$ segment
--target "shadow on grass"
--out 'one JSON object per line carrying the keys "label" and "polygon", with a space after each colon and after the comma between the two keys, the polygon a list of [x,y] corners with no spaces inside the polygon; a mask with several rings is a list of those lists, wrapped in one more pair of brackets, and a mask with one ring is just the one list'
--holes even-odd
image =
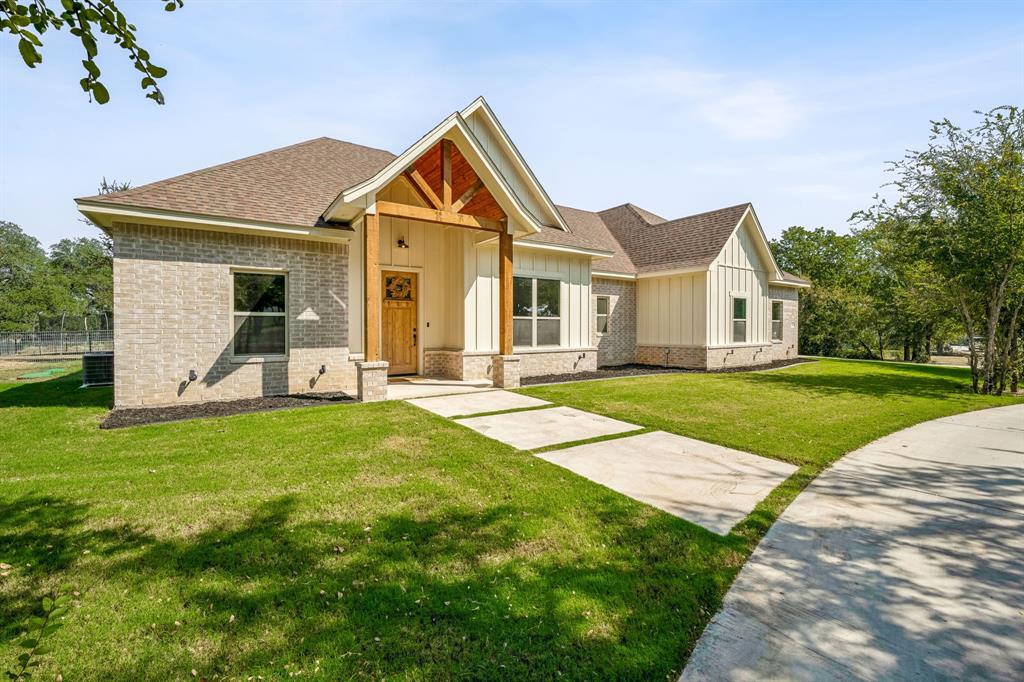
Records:
{"label": "shadow on grass", "polygon": [[26,579],[20,583],[18,590],[0,590],[0,641],[8,640],[20,631],[22,625],[43,594],[57,587],[56,577],[72,569],[87,551],[108,558],[141,546],[152,539],[122,523],[96,529],[86,528],[88,506],[49,495],[30,495],[10,501],[0,500],[0,560],[11,565]]}
{"label": "shadow on grass", "polygon": [[[461,677],[480,679],[543,677],[645,679],[678,673],[678,664],[719,602],[721,591],[737,570],[741,539],[718,537],[668,515],[643,513],[614,501],[596,512],[607,526],[608,552],[573,552],[524,529],[524,509],[511,501],[477,509],[439,509],[427,515],[383,514],[367,522],[305,520],[296,497],[287,495],[265,500],[240,522],[220,524],[195,535],[156,540],[143,533],[99,534],[75,528],[85,520],[84,507],[47,498],[27,498],[8,505],[0,523],[4,549],[23,547],[16,560],[33,562],[42,573],[72,572],[80,545],[92,541],[104,560],[87,571],[130,588],[117,608],[118,620],[146,620],[131,631],[108,632],[99,638],[124,637],[135,641],[132,660],[115,653],[102,665],[106,679],[168,678],[185,675],[194,666],[202,677],[260,674],[274,676],[319,665],[327,677]],[[132,617],[133,600],[152,610],[150,584],[167,594],[169,580],[174,597],[152,626],[147,615]],[[190,651],[205,651],[201,664]],[[16,521],[32,519],[29,529]]]}
{"label": "shadow on grass", "polygon": [[10,388],[0,390],[0,409],[11,407],[101,407],[109,409],[113,402],[113,387],[81,388],[83,372],[79,371],[49,380],[18,384]]}
{"label": "shadow on grass", "polygon": [[861,362],[858,366],[882,371],[850,372],[848,366],[838,365],[833,370],[824,364],[816,365],[815,371],[806,373],[782,371],[744,374],[743,380],[759,385],[815,393],[825,396],[848,394],[857,394],[875,397],[884,397],[901,395],[932,399],[946,399],[956,395],[971,393],[969,373],[964,372],[962,368],[924,365],[918,366],[899,365],[895,366],[880,362]]}

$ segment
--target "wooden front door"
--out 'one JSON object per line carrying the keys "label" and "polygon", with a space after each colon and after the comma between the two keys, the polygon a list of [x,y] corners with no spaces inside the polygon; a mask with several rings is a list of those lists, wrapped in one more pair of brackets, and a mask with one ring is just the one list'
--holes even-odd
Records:
{"label": "wooden front door", "polygon": [[382,359],[389,362],[388,375],[407,374],[415,374],[418,370],[418,331],[417,308],[418,287],[417,274],[408,272],[382,271]]}

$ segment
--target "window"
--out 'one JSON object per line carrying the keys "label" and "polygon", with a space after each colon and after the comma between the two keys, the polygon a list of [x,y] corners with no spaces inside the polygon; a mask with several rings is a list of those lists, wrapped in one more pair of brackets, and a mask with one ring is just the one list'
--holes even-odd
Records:
{"label": "window", "polygon": [[772,315],[771,330],[773,340],[781,341],[782,337],[783,301],[772,301],[771,304]]}
{"label": "window", "polygon": [[735,343],[745,343],[747,339],[747,298],[733,298],[732,333],[732,341]]}
{"label": "window", "polygon": [[234,329],[233,352],[237,356],[285,355],[287,351],[286,290],[286,274],[235,272],[233,276],[233,317]]}
{"label": "window", "polygon": [[609,325],[610,299],[608,296],[596,296],[596,329],[597,333],[607,333]]}
{"label": "window", "polygon": [[556,280],[524,277],[513,277],[513,344],[519,346],[557,346],[560,342],[560,281]]}

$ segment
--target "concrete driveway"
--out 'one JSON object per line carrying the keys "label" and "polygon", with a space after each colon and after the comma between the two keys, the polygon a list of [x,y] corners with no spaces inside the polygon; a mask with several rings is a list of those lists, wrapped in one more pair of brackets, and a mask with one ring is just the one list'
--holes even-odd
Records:
{"label": "concrete driveway", "polygon": [[742,570],[719,612],[700,639],[681,680],[1020,679],[1024,670],[1024,404],[936,420],[893,434],[847,456],[813,482],[780,517]]}

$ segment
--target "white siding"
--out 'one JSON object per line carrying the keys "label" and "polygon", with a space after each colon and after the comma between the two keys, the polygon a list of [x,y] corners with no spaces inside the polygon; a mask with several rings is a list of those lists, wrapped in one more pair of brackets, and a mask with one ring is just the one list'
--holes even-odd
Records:
{"label": "white siding", "polygon": [[[515,275],[551,278],[560,280],[561,300],[560,318],[561,322],[560,346],[567,348],[590,348],[591,330],[591,290],[590,258],[565,254],[548,253],[532,249],[513,248],[513,270]],[[466,291],[463,309],[465,316],[465,351],[496,351],[498,347],[499,323],[497,315],[499,303],[498,259],[497,246],[493,242],[477,246],[467,239],[464,264]]]}
{"label": "white siding", "polygon": [[770,306],[768,292],[768,274],[765,263],[757,247],[756,227],[749,216],[744,223],[729,240],[709,270],[708,304],[709,318],[707,342],[709,346],[722,346],[732,344],[732,300],[734,296],[742,296],[748,299],[747,344],[762,344],[770,342]]}
{"label": "white siding", "polygon": [[[419,326],[422,349],[463,349],[467,351],[496,351],[498,347],[499,323],[497,314],[499,302],[499,278],[497,245],[491,234],[384,216],[380,220],[380,266],[383,271],[391,267],[418,273],[421,301]],[[557,278],[561,283],[561,346],[567,348],[591,348],[591,274],[589,257],[552,253],[516,247],[513,254],[514,274]],[[364,284],[363,279],[363,224],[354,224],[349,275],[352,353],[362,353]],[[378,199],[423,206],[418,195],[401,179],[378,193]],[[397,248],[398,238],[404,238],[408,248]]]}
{"label": "white siding", "polygon": [[475,112],[467,121],[469,127],[489,157],[511,188],[520,199],[531,214],[546,223],[550,221],[545,217],[549,214],[543,207],[541,200],[528,188],[527,181],[517,170],[513,160],[505,154],[498,139],[483,116]]}
{"label": "white siding", "polygon": [[706,274],[697,273],[641,279],[637,281],[637,345],[659,345],[700,346],[704,344],[706,321],[705,309],[706,303]]}

